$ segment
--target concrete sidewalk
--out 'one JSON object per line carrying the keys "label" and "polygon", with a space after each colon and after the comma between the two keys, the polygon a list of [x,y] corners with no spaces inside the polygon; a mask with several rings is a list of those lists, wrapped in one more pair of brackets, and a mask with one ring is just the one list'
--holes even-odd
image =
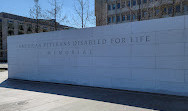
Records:
{"label": "concrete sidewalk", "polygon": [[154,94],[125,91],[100,88],[94,88],[90,87],[78,86],[59,84],[36,82],[16,80],[7,79],[8,75],[8,72],[0,72],[0,111],[188,111],[188,97],[181,97],[165,95]]}

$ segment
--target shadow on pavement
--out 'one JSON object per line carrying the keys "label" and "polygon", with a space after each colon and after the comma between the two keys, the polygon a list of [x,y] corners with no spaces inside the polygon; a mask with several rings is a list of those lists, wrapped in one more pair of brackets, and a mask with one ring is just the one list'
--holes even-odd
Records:
{"label": "shadow on pavement", "polygon": [[164,95],[145,93],[135,92],[120,90],[107,89],[103,88],[98,88],[81,86],[69,85],[52,83],[38,82],[19,80],[7,79],[2,84],[1,82],[0,87],[18,89],[30,91],[31,91],[54,94],[72,97],[88,99],[93,100],[106,102],[119,104],[137,107],[149,109],[151,109],[163,111],[188,111],[188,98],[186,97],[180,97],[176,96]]}

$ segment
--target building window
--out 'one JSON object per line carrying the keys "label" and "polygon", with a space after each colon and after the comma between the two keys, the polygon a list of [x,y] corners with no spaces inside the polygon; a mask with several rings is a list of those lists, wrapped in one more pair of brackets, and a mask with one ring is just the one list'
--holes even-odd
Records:
{"label": "building window", "polygon": [[120,16],[117,16],[117,22],[120,22]]}
{"label": "building window", "polygon": [[120,9],[120,3],[117,3],[117,9]]}
{"label": "building window", "polygon": [[127,6],[130,7],[131,5],[130,0],[127,1]]}
{"label": "building window", "polygon": [[125,8],[125,2],[122,2],[121,5],[122,8]]}
{"label": "building window", "polygon": [[148,18],[153,18],[153,11],[150,11],[148,16],[150,17]]}
{"label": "building window", "polygon": [[54,31],[56,29],[52,27],[51,26],[50,31]]}
{"label": "building window", "polygon": [[148,12],[147,11],[143,11],[143,17],[146,18],[147,18]]}
{"label": "building window", "polygon": [[111,23],[111,17],[108,17],[108,23]]}
{"label": "building window", "polygon": [[14,35],[14,31],[10,30],[8,32],[8,36]]}
{"label": "building window", "polygon": [[125,21],[125,15],[122,15],[122,21]]}
{"label": "building window", "polygon": [[184,7],[184,12],[188,12],[188,5],[184,5],[184,6],[183,9]]}
{"label": "building window", "polygon": [[112,6],[114,11],[116,9],[116,5],[114,4]]}
{"label": "building window", "polygon": [[8,36],[14,35],[14,22],[9,20],[8,23],[8,31],[7,34],[8,32]]}
{"label": "building window", "polygon": [[127,16],[127,20],[130,21],[131,19],[131,17],[129,13]]}
{"label": "building window", "polygon": [[180,13],[181,12],[180,5],[177,5],[176,8],[176,13]]}
{"label": "building window", "polygon": [[137,20],[136,19],[136,15],[134,13],[132,16],[133,21]]}
{"label": "building window", "polygon": [[36,24],[35,28],[35,32],[38,33],[40,32],[40,26],[37,26]]}
{"label": "building window", "polygon": [[147,0],[143,0],[143,3],[147,3]]}
{"label": "building window", "polygon": [[28,34],[32,33],[32,26],[33,25],[29,24],[27,26],[27,32]]}
{"label": "building window", "polygon": [[158,16],[160,14],[160,10],[158,9],[156,9],[155,12],[155,16]]}
{"label": "building window", "polygon": [[163,10],[163,14],[167,14],[167,9],[166,6]]}
{"label": "building window", "polygon": [[48,28],[47,27],[43,27],[43,32],[48,32]]}
{"label": "building window", "polygon": [[137,0],[137,4],[140,5],[141,4],[141,0]]}
{"label": "building window", "polygon": [[18,29],[22,31],[24,30],[23,25],[23,23],[19,23]]}
{"label": "building window", "polygon": [[135,6],[136,4],[136,0],[132,0],[132,5]]}
{"label": "building window", "polygon": [[108,5],[108,10],[111,10],[111,5]]}
{"label": "building window", "polygon": [[168,13],[169,15],[172,14],[173,10],[173,8],[171,7],[168,8]]}
{"label": "building window", "polygon": [[116,21],[116,17],[114,15],[112,18],[112,22],[115,23]]}
{"label": "building window", "polygon": [[10,30],[14,30],[14,22],[12,21],[8,21],[8,29]]}
{"label": "building window", "polygon": [[112,18],[114,24],[116,21],[116,17],[114,16]]}

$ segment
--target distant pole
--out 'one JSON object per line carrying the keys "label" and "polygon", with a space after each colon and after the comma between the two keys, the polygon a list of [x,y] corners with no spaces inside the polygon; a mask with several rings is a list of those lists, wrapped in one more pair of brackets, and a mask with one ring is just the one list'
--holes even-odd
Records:
{"label": "distant pole", "polygon": [[36,7],[36,16],[37,26],[36,33],[39,33],[39,19],[38,21],[39,13],[39,8],[38,4],[39,0],[34,0]]}
{"label": "distant pole", "polygon": [[83,10],[84,12],[84,7],[83,0],[81,2],[82,14],[82,28],[84,28],[84,19],[83,21],[84,17],[83,18],[84,14]]}
{"label": "distant pole", "polygon": [[137,0],[139,6],[138,17],[138,21],[142,20],[141,19],[141,11],[140,7],[141,3],[141,0]]}

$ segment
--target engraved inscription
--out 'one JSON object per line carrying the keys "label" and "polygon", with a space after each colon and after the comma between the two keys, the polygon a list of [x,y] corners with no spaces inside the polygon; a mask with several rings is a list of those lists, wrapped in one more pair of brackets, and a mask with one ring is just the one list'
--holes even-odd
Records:
{"label": "engraved inscription", "polygon": [[[57,41],[42,42],[38,43],[26,44],[20,44],[17,46],[21,49],[26,49],[24,48],[33,49],[42,49],[44,48],[49,50],[45,53],[50,56],[55,55],[66,55],[64,56],[73,55],[84,55],[84,56],[88,55],[92,55],[92,47],[90,47],[87,50],[82,48],[78,49],[78,46],[96,46],[113,45],[119,44],[142,43],[146,43],[151,42],[151,36],[145,35],[147,36],[131,37],[122,37],[103,39],[97,39],[81,40]],[[71,47],[71,50],[67,48],[70,47]]]}

